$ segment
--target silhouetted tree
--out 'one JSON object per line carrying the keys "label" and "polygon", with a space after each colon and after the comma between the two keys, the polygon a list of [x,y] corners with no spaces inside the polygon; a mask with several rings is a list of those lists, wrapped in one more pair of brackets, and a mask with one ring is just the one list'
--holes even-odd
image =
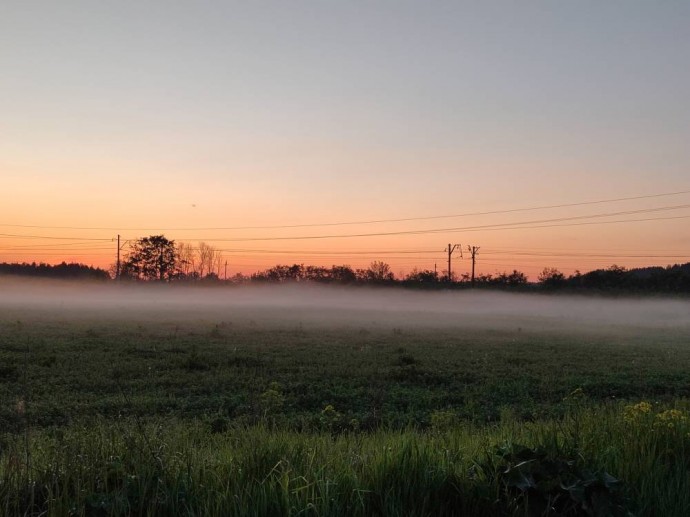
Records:
{"label": "silhouetted tree", "polygon": [[178,257],[175,242],[166,238],[162,235],[157,235],[138,239],[131,244],[129,252],[123,268],[126,272],[142,280],[151,280],[168,281],[178,276],[177,263]]}
{"label": "silhouetted tree", "polygon": [[373,261],[370,265],[368,269],[361,269],[357,270],[357,276],[360,281],[377,283],[386,282],[394,281],[394,275],[391,270],[390,265],[381,261]]}
{"label": "silhouetted tree", "polygon": [[434,283],[439,281],[439,277],[437,272],[430,270],[419,270],[415,267],[405,279],[407,282],[422,283]]}
{"label": "silhouetted tree", "polygon": [[565,284],[566,280],[565,275],[556,268],[550,268],[546,267],[538,276],[538,280],[544,287],[549,288],[556,288],[561,287]]}
{"label": "silhouetted tree", "polygon": [[578,279],[581,286],[586,288],[607,289],[620,289],[625,287],[627,274],[625,268],[614,264],[606,269],[595,270],[584,274]]}
{"label": "silhouetted tree", "polygon": [[235,284],[242,284],[250,281],[251,277],[244,275],[243,274],[239,272],[229,278],[229,281]]}
{"label": "silhouetted tree", "polygon": [[191,279],[197,277],[196,270],[196,253],[192,245],[187,243],[181,243],[177,246],[178,268],[181,277]]}
{"label": "silhouetted tree", "polygon": [[333,281],[339,283],[345,284],[354,283],[357,278],[355,271],[351,267],[347,265],[337,266],[333,265],[330,270],[330,276]]}
{"label": "silhouetted tree", "polygon": [[198,242],[197,259],[197,267],[196,271],[201,279],[205,276],[213,273],[219,277],[222,263],[222,252],[216,248],[204,242]]}
{"label": "silhouetted tree", "polygon": [[527,284],[527,278],[525,274],[517,270],[514,270],[510,273],[504,272],[495,274],[495,276],[490,274],[481,274],[476,276],[475,281],[477,285],[490,286],[513,287]]}
{"label": "silhouetted tree", "polygon": [[255,273],[251,276],[252,280],[257,281],[279,282],[303,280],[304,276],[304,266],[299,264],[293,264],[292,266],[284,265],[277,265],[262,272]]}
{"label": "silhouetted tree", "polygon": [[327,268],[319,266],[306,266],[303,270],[303,278],[304,280],[320,282],[331,282],[331,277],[330,272]]}
{"label": "silhouetted tree", "polygon": [[502,283],[506,285],[511,286],[522,285],[527,284],[527,277],[524,273],[517,270],[513,270],[510,274],[502,273],[499,277]]}

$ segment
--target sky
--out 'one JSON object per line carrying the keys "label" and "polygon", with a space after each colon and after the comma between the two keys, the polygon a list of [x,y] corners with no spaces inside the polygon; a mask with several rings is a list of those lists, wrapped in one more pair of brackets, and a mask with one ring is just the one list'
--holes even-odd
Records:
{"label": "sky", "polygon": [[[690,261],[690,102],[690,30],[690,3],[678,1],[483,2],[407,1],[150,2],[3,1],[0,17],[0,261],[75,261],[106,267],[114,262],[116,234],[124,241],[160,232],[179,242],[206,241],[224,251],[230,273],[250,273],[277,263],[346,264],[361,268],[374,259],[389,262],[396,273],[444,267],[447,243],[479,246],[478,272],[519,269],[534,277],[546,265],[569,273],[617,264],[629,267]],[[378,223],[274,228],[288,226],[382,220]],[[454,271],[468,271],[469,260],[455,255]],[[604,203],[538,209],[596,201]]]}

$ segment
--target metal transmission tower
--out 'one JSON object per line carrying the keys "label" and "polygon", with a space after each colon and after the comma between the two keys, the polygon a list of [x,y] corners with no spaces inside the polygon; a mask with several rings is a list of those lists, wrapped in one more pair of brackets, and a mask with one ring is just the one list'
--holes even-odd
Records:
{"label": "metal transmission tower", "polygon": [[448,282],[452,284],[452,266],[451,259],[453,252],[458,248],[462,259],[462,249],[461,244],[451,244],[449,243],[447,248],[444,250],[448,256]]}
{"label": "metal transmission tower", "polygon": [[468,245],[467,249],[471,256],[472,263],[471,278],[471,285],[474,286],[475,282],[475,270],[476,256],[480,248],[481,247],[474,246],[470,246]]}

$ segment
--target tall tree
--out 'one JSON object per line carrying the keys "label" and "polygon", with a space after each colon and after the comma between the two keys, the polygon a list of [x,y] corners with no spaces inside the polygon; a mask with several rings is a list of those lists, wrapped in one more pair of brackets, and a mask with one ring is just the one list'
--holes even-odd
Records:
{"label": "tall tree", "polygon": [[131,244],[125,265],[125,269],[139,279],[146,280],[150,280],[169,281],[177,275],[177,264],[178,256],[176,246],[174,241],[168,239],[162,235],[157,235],[138,239]]}

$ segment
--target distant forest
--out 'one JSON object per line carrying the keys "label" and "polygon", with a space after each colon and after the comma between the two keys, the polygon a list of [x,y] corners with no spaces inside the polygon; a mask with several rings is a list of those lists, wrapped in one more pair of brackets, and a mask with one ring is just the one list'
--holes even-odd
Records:
{"label": "distant forest", "polygon": [[[218,274],[212,271],[203,275],[180,272],[164,277],[163,281],[185,284],[223,285],[253,283],[314,283],[344,285],[383,285],[422,289],[461,289],[474,287],[524,291],[577,291],[684,293],[690,293],[690,263],[661,267],[660,266],[628,269],[614,265],[610,267],[567,276],[553,268],[545,268],[535,282],[529,282],[525,274],[517,270],[492,274],[478,274],[473,282],[467,273],[449,282],[447,278],[433,271],[415,269],[403,278],[396,278],[387,262],[374,261],[368,268],[354,269],[347,265],[324,267],[299,264],[275,266],[248,276],[237,274],[227,279],[220,278]],[[0,263],[0,276],[5,275],[45,278],[115,281],[112,275],[105,270],[82,264],[62,262],[56,265],[41,263]],[[137,282],[158,281],[159,277],[141,278],[127,272],[120,275],[120,282]]]}
{"label": "distant forest", "polygon": [[82,264],[65,262],[55,265],[34,262],[32,263],[0,263],[0,275],[28,276],[32,277],[49,278],[76,279],[109,280],[112,278],[107,271]]}
{"label": "distant forest", "polygon": [[690,293],[690,263],[663,267],[652,267],[628,269],[614,265],[605,269],[599,269],[584,273],[577,272],[568,276],[553,268],[545,268],[535,282],[529,282],[525,274],[517,270],[492,274],[480,274],[472,281],[469,274],[464,274],[451,282],[431,270],[414,270],[404,278],[396,278],[386,263],[374,261],[369,268],[354,270],[348,266],[335,266],[327,268],[297,264],[277,266],[247,277],[242,277],[242,281],[275,283],[286,282],[314,282],[344,284],[396,285],[410,288],[431,289],[441,289],[490,288],[529,291],[601,291]]}

